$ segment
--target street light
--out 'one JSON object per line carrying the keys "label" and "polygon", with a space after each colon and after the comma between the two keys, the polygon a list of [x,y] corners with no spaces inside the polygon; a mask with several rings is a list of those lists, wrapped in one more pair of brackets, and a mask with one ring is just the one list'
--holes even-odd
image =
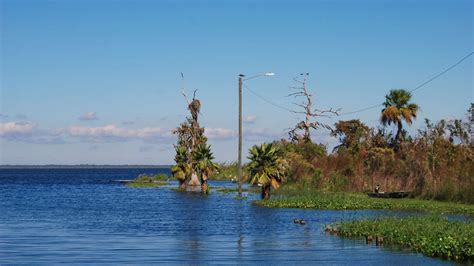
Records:
{"label": "street light", "polygon": [[245,75],[241,74],[239,74],[238,82],[239,94],[239,131],[238,152],[238,196],[241,197],[242,195],[242,91],[243,81],[249,80],[255,78],[262,76],[273,76],[276,74],[272,72],[265,72],[267,73],[262,73],[245,79]]}

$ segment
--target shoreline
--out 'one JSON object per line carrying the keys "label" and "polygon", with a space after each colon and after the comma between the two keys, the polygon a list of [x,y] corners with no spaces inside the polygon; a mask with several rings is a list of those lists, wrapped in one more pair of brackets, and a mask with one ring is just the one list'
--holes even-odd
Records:
{"label": "shoreline", "polygon": [[171,168],[171,165],[95,165],[91,164],[91,165],[86,164],[74,165],[57,165],[54,164],[50,165],[0,165],[0,170],[3,169],[129,169],[137,168],[148,169],[167,169]]}

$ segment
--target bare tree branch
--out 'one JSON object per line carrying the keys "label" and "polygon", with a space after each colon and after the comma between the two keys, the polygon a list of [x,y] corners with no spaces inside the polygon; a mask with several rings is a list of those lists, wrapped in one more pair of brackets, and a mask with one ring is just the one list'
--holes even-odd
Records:
{"label": "bare tree branch", "polygon": [[[340,109],[335,110],[331,108],[327,110],[313,109],[313,105],[312,96],[313,96],[307,88],[306,77],[300,79],[296,77],[292,79],[298,83],[303,85],[299,87],[293,86],[289,88],[296,90],[296,92],[291,93],[287,96],[289,97],[293,96],[294,98],[303,97],[306,99],[303,103],[292,103],[295,105],[303,109],[305,111],[292,111],[293,113],[305,115],[305,120],[300,122],[292,129],[288,133],[291,140],[299,142],[302,141],[311,142],[310,129],[315,129],[324,128],[329,130],[333,130],[330,126],[319,122],[320,121],[311,121],[318,117],[329,117],[330,114],[337,115]],[[300,135],[296,132],[301,130],[303,130],[303,134]],[[303,74],[302,72],[301,76],[307,75],[308,77],[309,73]]]}
{"label": "bare tree branch", "polygon": [[304,96],[304,93],[300,92],[296,92],[292,93],[286,96],[287,97],[295,96],[295,98],[298,96]]}
{"label": "bare tree branch", "polygon": [[341,109],[339,108],[335,110],[332,108],[329,109],[325,110],[315,109],[314,111],[319,114],[330,113],[335,114],[337,116],[340,114],[338,113]]}
{"label": "bare tree branch", "polygon": [[294,105],[304,108],[305,110],[307,106],[302,104],[296,103],[293,103]]}
{"label": "bare tree branch", "polygon": [[184,97],[187,103],[188,106],[190,103],[185,91],[184,87],[182,90],[182,94]]}
{"label": "bare tree branch", "polygon": [[181,72],[182,90],[181,92],[185,99],[188,106],[190,103],[190,102],[186,94],[185,87],[185,83],[184,83],[185,81],[183,72]]}

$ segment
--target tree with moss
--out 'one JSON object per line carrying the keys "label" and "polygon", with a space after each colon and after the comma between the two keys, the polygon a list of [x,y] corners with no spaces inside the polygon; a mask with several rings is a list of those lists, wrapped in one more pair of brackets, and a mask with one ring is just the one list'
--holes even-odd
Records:
{"label": "tree with moss", "polygon": [[[175,158],[176,165],[172,167],[173,174],[180,182],[180,188],[184,189],[188,186],[202,186],[202,174],[205,173],[206,185],[207,187],[207,178],[212,171],[209,168],[209,164],[213,159],[212,154],[210,151],[210,146],[207,146],[207,139],[204,133],[205,129],[200,126],[198,120],[201,108],[201,103],[196,97],[196,89],[194,92],[192,100],[190,101],[187,96],[183,85],[182,93],[186,101],[188,110],[190,114],[183,123],[181,123],[179,127],[173,130],[173,134],[177,135],[178,139],[177,143],[175,146],[176,153]],[[207,161],[202,163],[201,159]],[[203,153],[206,148],[207,153]],[[208,167],[203,170],[204,166]],[[196,156],[200,154],[202,156]]]}
{"label": "tree with moss", "polygon": [[[198,121],[198,117],[200,112],[201,105],[200,101],[196,97],[196,91],[194,91],[194,95],[192,101],[189,101],[187,96],[184,89],[182,93],[187,103],[191,116],[186,118],[185,122],[181,123],[181,125],[172,132],[179,137],[174,149],[178,150],[179,149],[185,153],[186,163],[186,168],[190,170],[186,177],[186,185],[193,186],[197,186],[201,185],[199,178],[195,169],[196,162],[194,160],[192,154],[193,152],[198,146],[207,142],[207,139],[204,134],[204,128],[201,128]],[[178,152],[176,155],[178,156]]]}

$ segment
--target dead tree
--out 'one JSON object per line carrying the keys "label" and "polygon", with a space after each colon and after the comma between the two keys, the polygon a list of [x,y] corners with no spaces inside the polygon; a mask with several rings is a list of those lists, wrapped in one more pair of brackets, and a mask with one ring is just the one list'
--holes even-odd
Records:
{"label": "dead tree", "polygon": [[[299,75],[302,77],[296,77],[293,79],[297,84],[297,86],[289,87],[292,89],[297,91],[289,94],[288,97],[293,97],[296,99],[303,98],[303,101],[300,103],[293,103],[298,107],[303,109],[303,111],[291,111],[294,113],[299,114],[303,114],[305,117],[305,119],[296,124],[294,128],[289,129],[289,137],[291,141],[299,143],[304,143],[311,142],[310,130],[313,129],[326,128],[324,129],[332,130],[330,126],[326,124],[320,122],[316,120],[319,117],[328,117],[329,114],[338,115],[338,110],[334,110],[331,108],[327,110],[313,109],[313,97],[312,93],[308,90],[307,85],[307,76],[309,76],[309,73],[303,73]],[[301,135],[300,131],[304,131]]]}

